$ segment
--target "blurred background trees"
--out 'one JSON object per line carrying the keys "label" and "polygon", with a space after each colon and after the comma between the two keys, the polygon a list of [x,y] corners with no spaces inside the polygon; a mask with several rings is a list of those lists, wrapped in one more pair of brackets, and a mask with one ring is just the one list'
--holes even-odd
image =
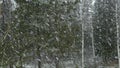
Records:
{"label": "blurred background trees", "polygon": [[[116,1],[114,0],[95,0],[97,1],[91,0],[83,0],[85,1],[79,0],[16,0],[13,4],[13,0],[3,0],[2,3],[2,11],[1,13],[2,17],[0,20],[0,64],[2,68],[4,67],[7,68],[7,67],[12,68],[16,67],[17,68],[23,68],[28,65],[34,65],[34,68],[41,68],[45,66],[45,64],[52,64],[57,68],[65,68],[65,62],[71,61],[72,59],[75,68],[81,68],[81,66],[83,66],[82,68],[94,68],[98,67],[95,65],[100,65],[101,59],[106,65],[110,63],[114,62],[115,58],[117,55],[117,29],[116,20],[119,18],[116,18]],[[116,63],[117,65],[117,60]]]}

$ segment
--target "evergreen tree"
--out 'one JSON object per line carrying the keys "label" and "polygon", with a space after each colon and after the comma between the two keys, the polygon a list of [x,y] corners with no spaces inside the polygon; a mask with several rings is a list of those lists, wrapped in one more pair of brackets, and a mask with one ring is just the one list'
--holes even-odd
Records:
{"label": "evergreen tree", "polygon": [[115,9],[115,0],[96,0],[95,7],[94,13],[95,11],[93,22],[94,22],[93,27],[94,25],[94,39],[96,51],[96,54],[102,57],[104,62],[108,63],[110,59],[111,61],[116,55],[117,54],[116,49],[117,42],[116,41],[116,26],[115,21],[116,23],[115,12],[116,14]]}
{"label": "evergreen tree", "polygon": [[[75,16],[75,11],[76,9],[74,5],[76,5],[77,2],[67,2],[56,0],[51,0],[46,2],[37,0],[31,1],[20,0],[16,0],[17,4],[18,2],[19,7],[13,12],[14,18],[13,26],[15,26],[12,31],[14,31],[14,35],[13,36],[15,39],[14,43],[16,41],[17,43],[13,45],[17,45],[17,47],[13,46],[15,47],[16,55],[17,56],[19,56],[18,62],[19,60],[20,62],[19,64],[21,68],[23,60],[25,54],[29,52],[29,54],[33,52],[32,51],[36,50],[35,51],[36,56],[35,59],[38,59],[38,67],[41,68],[42,64],[42,61],[44,61],[43,56],[42,58],[43,53],[48,54],[47,56],[50,56],[49,59],[52,55],[52,58],[51,58],[56,64],[56,68],[58,68],[60,60],[64,57],[65,53],[74,51],[74,49],[78,49],[77,47],[81,40],[80,39],[80,29],[81,25],[79,23],[75,23],[77,22],[76,14]],[[79,40],[76,40],[77,39]],[[25,41],[26,40],[28,41]],[[73,41],[74,40],[76,41]],[[34,58],[34,55],[33,56]]]}

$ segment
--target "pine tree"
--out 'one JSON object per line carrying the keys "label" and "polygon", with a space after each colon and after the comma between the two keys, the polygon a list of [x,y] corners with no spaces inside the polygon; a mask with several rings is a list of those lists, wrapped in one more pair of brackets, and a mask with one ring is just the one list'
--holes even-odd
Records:
{"label": "pine tree", "polygon": [[115,17],[115,13],[117,13],[113,10],[115,10],[115,0],[103,0],[105,1],[101,0],[96,0],[95,6],[95,10],[94,13],[95,11],[94,17],[94,21],[93,19],[94,25],[93,24],[94,28],[94,37],[96,50],[96,54],[102,57],[104,62],[108,63],[109,61],[107,60],[110,60],[114,58],[116,54],[116,44],[117,46],[116,42],[117,44],[116,39],[116,28],[115,19],[116,21]]}

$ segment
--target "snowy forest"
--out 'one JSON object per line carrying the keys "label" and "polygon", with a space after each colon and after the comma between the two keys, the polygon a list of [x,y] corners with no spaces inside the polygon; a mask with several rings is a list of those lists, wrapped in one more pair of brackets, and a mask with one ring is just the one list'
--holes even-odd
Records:
{"label": "snowy forest", "polygon": [[120,14],[120,0],[0,0],[0,68],[120,68]]}

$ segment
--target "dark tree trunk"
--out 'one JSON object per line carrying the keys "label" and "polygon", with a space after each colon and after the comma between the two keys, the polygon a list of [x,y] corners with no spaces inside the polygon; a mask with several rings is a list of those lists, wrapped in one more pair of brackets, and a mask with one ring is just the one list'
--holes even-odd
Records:
{"label": "dark tree trunk", "polygon": [[37,57],[39,58],[38,63],[38,68],[42,68],[41,58],[39,48],[41,47],[37,47]]}
{"label": "dark tree trunk", "polygon": [[38,68],[42,68],[42,66],[40,65],[42,65],[40,60],[39,62],[38,60]]}
{"label": "dark tree trunk", "polygon": [[13,68],[13,65],[11,64],[10,63],[9,68]]}
{"label": "dark tree trunk", "polygon": [[60,68],[59,64],[59,60],[56,60],[55,63],[56,68]]}
{"label": "dark tree trunk", "polygon": [[20,68],[23,68],[22,63],[22,56],[20,56]]}

